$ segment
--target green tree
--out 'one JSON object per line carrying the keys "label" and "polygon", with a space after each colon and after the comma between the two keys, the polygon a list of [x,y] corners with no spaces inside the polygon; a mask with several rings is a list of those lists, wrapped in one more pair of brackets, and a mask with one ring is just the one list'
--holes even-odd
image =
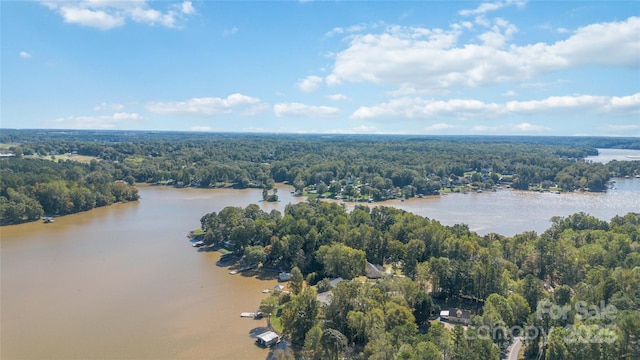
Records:
{"label": "green tree", "polygon": [[406,249],[403,264],[403,271],[406,276],[413,278],[415,274],[417,265],[422,259],[426,250],[426,246],[424,241],[414,239],[409,241],[406,245]]}
{"label": "green tree", "polygon": [[290,337],[291,341],[297,344],[303,344],[307,332],[316,324],[319,306],[316,297],[316,290],[312,287],[305,287],[299,295],[293,295],[292,300],[287,303],[282,311],[281,319],[284,333]]}
{"label": "green tree", "polygon": [[324,354],[322,341],[323,333],[322,329],[319,325],[315,325],[306,333],[305,338],[304,346],[302,352],[306,359],[315,360],[319,360],[323,359]]}
{"label": "green tree", "polygon": [[244,251],[244,258],[245,262],[249,265],[257,265],[265,261],[266,257],[265,250],[264,246],[258,245],[256,246],[247,246]]}
{"label": "green tree", "polygon": [[419,292],[417,295],[414,309],[413,313],[416,319],[416,323],[421,326],[427,324],[434,309],[435,305],[431,297],[427,293],[423,292]]}
{"label": "green tree", "polygon": [[303,285],[304,279],[302,273],[298,267],[294,267],[291,271],[291,275],[290,279],[289,286],[294,295],[298,295],[301,291],[303,287]]}
{"label": "green tree", "polygon": [[321,340],[321,343],[326,354],[328,359],[340,359],[342,354],[345,350],[347,345],[347,341],[346,337],[342,333],[337,330],[329,328],[329,329],[324,330]]}
{"label": "green tree", "polygon": [[272,295],[267,297],[262,300],[259,306],[259,311],[263,313],[267,318],[268,325],[269,323],[270,325],[270,319],[271,315],[273,315],[278,308],[279,306],[279,300],[278,296],[274,295]]}
{"label": "green tree", "polygon": [[570,358],[570,354],[567,348],[566,344],[567,332],[563,328],[555,327],[551,329],[545,353],[545,359],[552,360],[564,360]]}
{"label": "green tree", "polygon": [[324,270],[327,275],[337,277],[341,277],[345,279],[350,279],[364,274],[367,262],[366,261],[366,255],[364,251],[354,249],[340,243],[330,245],[324,245],[319,248],[317,252],[317,260],[324,265]]}
{"label": "green tree", "polygon": [[425,360],[439,360],[443,359],[443,355],[441,351],[436,344],[430,341],[422,341],[416,345],[415,350],[418,359]]}
{"label": "green tree", "polygon": [[285,349],[275,349],[272,356],[274,360],[295,360],[295,354],[293,350],[289,348]]}
{"label": "green tree", "polygon": [[513,323],[519,325],[523,325],[531,311],[531,309],[528,304],[525,298],[519,294],[514,292],[510,294],[507,298],[509,305],[513,313]]}

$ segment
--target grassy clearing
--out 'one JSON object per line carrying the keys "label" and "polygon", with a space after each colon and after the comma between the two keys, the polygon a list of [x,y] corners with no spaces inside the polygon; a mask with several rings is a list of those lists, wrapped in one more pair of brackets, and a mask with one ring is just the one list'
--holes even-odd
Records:
{"label": "grassy clearing", "polygon": [[17,143],[0,143],[0,151],[4,152],[8,151],[11,147],[19,146],[21,144]]}
{"label": "grassy clearing", "polygon": [[[277,314],[272,314],[270,318],[270,324],[276,333],[281,334],[283,333],[283,327],[280,316],[275,315]],[[275,312],[279,314],[279,311]]]}
{"label": "grassy clearing", "polygon": [[128,163],[130,163],[134,165],[141,165],[145,158],[146,157],[140,156],[135,156],[131,157],[127,157],[124,161]]}
{"label": "grassy clearing", "polygon": [[83,163],[88,163],[92,160],[99,160],[97,157],[91,156],[72,154],[66,153],[68,154],[42,156],[38,155],[25,155],[24,158],[33,158],[49,160],[58,162],[63,161],[69,160],[76,161]]}
{"label": "grassy clearing", "polygon": [[193,230],[193,235],[197,236],[201,236],[205,235],[205,232],[200,228],[198,228]]}

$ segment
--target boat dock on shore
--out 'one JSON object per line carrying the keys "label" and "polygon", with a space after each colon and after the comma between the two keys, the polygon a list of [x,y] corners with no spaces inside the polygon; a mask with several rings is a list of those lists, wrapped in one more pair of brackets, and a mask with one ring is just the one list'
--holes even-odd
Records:
{"label": "boat dock on shore", "polygon": [[233,270],[230,271],[229,274],[233,275],[249,270],[257,267],[257,265],[249,265],[247,266],[246,266]]}

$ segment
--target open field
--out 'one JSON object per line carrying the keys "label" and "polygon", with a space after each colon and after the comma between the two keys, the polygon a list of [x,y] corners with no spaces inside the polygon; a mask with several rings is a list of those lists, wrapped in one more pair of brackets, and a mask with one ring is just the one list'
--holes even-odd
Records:
{"label": "open field", "polygon": [[80,155],[67,153],[68,154],[52,155],[43,156],[39,155],[25,155],[24,158],[37,158],[50,160],[60,162],[58,161],[63,161],[70,160],[77,161],[83,163],[88,163],[92,160],[99,160],[97,157],[84,155]]}

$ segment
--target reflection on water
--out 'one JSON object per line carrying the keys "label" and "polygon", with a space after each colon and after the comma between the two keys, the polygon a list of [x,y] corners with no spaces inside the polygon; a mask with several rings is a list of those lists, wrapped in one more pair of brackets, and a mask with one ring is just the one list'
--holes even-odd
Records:
{"label": "reflection on water", "polygon": [[[617,179],[614,189],[599,193],[566,193],[558,194],[547,192],[542,193],[507,189],[500,189],[494,192],[472,193],[465,194],[455,193],[439,196],[431,196],[420,199],[394,200],[381,203],[367,204],[367,206],[391,206],[433,219],[450,226],[461,223],[467,224],[471,230],[483,235],[490,233],[497,233],[508,236],[532,230],[540,233],[549,228],[551,218],[555,216],[566,216],[579,212],[584,212],[606,221],[617,215],[624,215],[630,212],[640,212],[640,179]],[[352,210],[356,203],[346,203],[347,209]]]}
{"label": "reflection on water", "polygon": [[509,236],[532,230],[541,233],[551,225],[550,220],[553,216],[567,216],[581,211],[607,221],[617,215],[624,215],[630,212],[640,212],[640,179],[618,179],[614,189],[601,193],[569,193],[557,194],[548,192],[542,193],[502,189],[495,192],[460,194],[452,194],[426,199],[413,199],[393,205],[420,215],[439,220],[442,224],[451,225],[464,222],[469,225],[471,230],[482,235],[493,232]]}
{"label": "reflection on water", "polygon": [[[279,187],[280,203],[261,203],[261,190],[214,190],[141,187],[141,202],[117,205],[59,218],[52,224],[33,223],[1,228],[1,359],[119,359],[124,358],[147,359],[171,358],[208,359],[265,359],[267,351],[253,345],[251,333],[266,325],[264,320],[240,319],[239,313],[254,310],[264,295],[260,290],[275,286],[276,281],[229,274],[227,269],[216,265],[219,253],[199,253],[189,245],[185,237],[188,231],[199,226],[199,218],[207,212],[219,211],[226,206],[243,206],[257,202],[265,212],[276,209],[282,212],[286,204],[305,200],[292,197],[288,187]],[[632,211],[640,212],[640,179],[620,179],[615,189],[606,193],[566,194],[537,193],[503,190],[478,194],[458,194],[384,203],[438,220],[447,225],[463,222],[481,234],[493,232],[509,235],[529,230],[544,231],[551,217],[583,211],[605,220]]]}
{"label": "reflection on water", "polygon": [[590,156],[586,158],[586,160],[603,163],[605,164],[612,160],[625,161],[629,161],[640,160],[640,150],[622,149],[598,149],[599,154],[596,156]]}

